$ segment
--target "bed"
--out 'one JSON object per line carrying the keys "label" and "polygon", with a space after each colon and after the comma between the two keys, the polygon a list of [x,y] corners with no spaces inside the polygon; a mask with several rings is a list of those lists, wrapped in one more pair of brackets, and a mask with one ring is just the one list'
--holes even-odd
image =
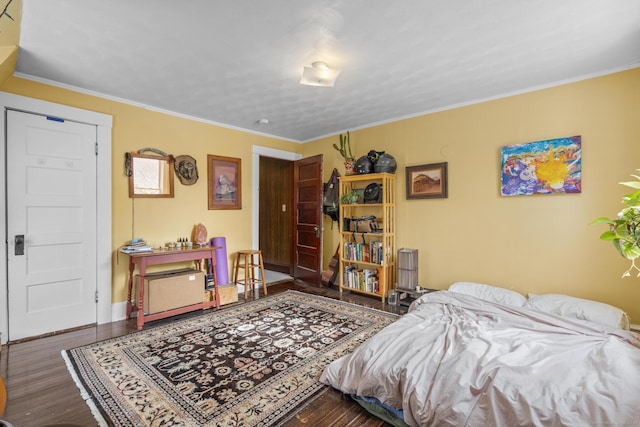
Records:
{"label": "bed", "polygon": [[426,294],[413,303],[406,314],[371,338],[352,353],[332,362],[322,373],[320,381],[352,396],[367,409],[396,426],[533,426],[629,425],[640,421],[640,336],[627,330],[628,322],[623,312],[606,304],[559,295],[531,295],[527,298],[512,291],[477,284],[461,283],[442,291]]}

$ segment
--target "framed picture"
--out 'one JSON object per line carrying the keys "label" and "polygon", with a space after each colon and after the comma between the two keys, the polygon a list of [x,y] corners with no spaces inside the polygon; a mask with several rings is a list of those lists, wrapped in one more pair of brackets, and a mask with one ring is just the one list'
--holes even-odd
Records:
{"label": "framed picture", "polygon": [[567,193],[581,193],[582,188],[581,177],[581,135],[558,138],[505,146],[501,147],[501,196],[509,196]]}
{"label": "framed picture", "polygon": [[406,199],[436,198],[448,198],[447,177],[447,162],[422,165],[406,167]]}
{"label": "framed picture", "polygon": [[221,156],[207,155],[208,173],[208,210],[223,209],[242,209],[241,186],[241,159]]}

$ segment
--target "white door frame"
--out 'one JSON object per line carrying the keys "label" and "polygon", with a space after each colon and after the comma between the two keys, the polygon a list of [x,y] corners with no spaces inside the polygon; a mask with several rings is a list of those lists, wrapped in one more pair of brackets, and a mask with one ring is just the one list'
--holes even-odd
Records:
{"label": "white door frame", "polygon": [[[8,93],[0,92],[0,131],[2,135],[2,147],[0,147],[0,165],[6,165],[6,110],[11,109],[38,114],[47,115],[89,124],[96,125],[98,150],[97,167],[97,283],[99,299],[97,309],[97,324],[112,322],[112,300],[111,296],[112,282],[112,250],[111,246],[112,224],[112,153],[112,116]],[[6,182],[5,177],[6,171],[0,172],[0,223],[2,230],[3,242],[0,246],[0,291],[0,326],[2,344],[6,342],[8,335],[7,263],[6,206]]]}

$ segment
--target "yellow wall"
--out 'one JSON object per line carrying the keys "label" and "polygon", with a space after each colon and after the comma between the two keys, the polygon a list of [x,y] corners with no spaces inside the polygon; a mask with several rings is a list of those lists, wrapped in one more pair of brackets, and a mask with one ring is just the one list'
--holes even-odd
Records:
{"label": "yellow wall", "polygon": [[[397,246],[419,249],[421,285],[441,289],[455,281],[466,280],[493,284],[526,293],[558,292],[607,302],[628,311],[634,323],[640,323],[640,278],[619,278],[628,265],[608,243],[597,240],[603,227],[588,225],[593,218],[617,213],[625,188],[617,184],[640,167],[640,68],[543,90],[431,114],[351,132],[354,153],[359,157],[371,149],[385,150],[397,158]],[[145,237],[155,245],[189,234],[196,223],[202,222],[212,236],[226,236],[228,253],[251,246],[251,148],[254,144],[308,155],[323,154],[325,182],[334,166],[344,173],[340,156],[330,145],[338,140],[337,135],[302,145],[205,124],[22,79],[10,77],[0,90],[113,115],[113,244],[114,251],[132,236],[132,218],[135,225],[133,235]],[[500,197],[499,148],[504,145],[581,134],[583,143],[583,193],[575,195]],[[176,185],[174,199],[129,199],[123,164],[123,153],[151,146],[175,155],[188,154],[197,160],[201,179],[193,186]],[[240,157],[242,161],[243,209],[239,211],[208,211],[206,193],[206,154]],[[448,199],[405,200],[405,166],[442,162],[449,162],[449,195]],[[120,302],[126,300],[126,258],[114,256],[113,301]],[[337,228],[325,219],[324,257],[326,266],[338,243]]]}
{"label": "yellow wall", "polygon": [[[181,237],[192,237],[193,228],[198,223],[204,224],[207,229],[209,238],[220,236],[225,237],[229,256],[241,249],[251,248],[252,237],[251,218],[252,146],[256,145],[298,153],[302,145],[206,124],[148,110],[22,79],[11,77],[0,89],[7,92],[112,115],[113,119],[112,169],[113,225],[112,245],[114,252],[112,302],[126,301],[127,257],[117,253],[117,249],[133,236],[143,237],[155,247]],[[128,197],[128,180],[124,172],[124,153],[151,146],[174,155],[188,154],[196,159],[200,178],[194,185],[185,186],[175,179],[175,198],[159,199],[132,199]],[[241,158],[243,208],[239,210],[208,210],[207,189],[207,154]]]}
{"label": "yellow wall", "polygon": [[[20,35],[20,24],[22,17],[22,0],[13,0],[8,6],[6,13],[7,15],[0,17],[0,46],[18,46]],[[7,1],[4,1],[1,6],[0,13],[6,5]]]}
{"label": "yellow wall", "polygon": [[18,50],[17,46],[0,46],[0,85],[8,79],[14,72],[18,54]]}
{"label": "yellow wall", "polygon": [[[529,93],[440,112],[351,132],[352,147],[356,156],[365,155],[370,149],[385,150],[397,158],[397,246],[419,249],[419,282],[426,287],[445,289],[454,281],[475,281],[510,288],[523,293],[563,293],[610,303],[628,311],[634,323],[640,323],[640,278],[620,278],[630,263],[616,253],[611,244],[598,239],[604,227],[588,224],[598,216],[614,216],[621,208],[621,196],[630,191],[617,183],[630,179],[629,175],[640,167],[640,68],[628,71]],[[583,190],[582,194],[500,197],[500,146],[574,135],[581,135],[583,147]],[[445,199],[405,200],[405,167],[447,161],[449,172],[449,197]],[[303,145],[303,155],[322,152],[325,160],[325,182],[335,166],[344,175],[342,160],[330,144],[339,140],[336,135]],[[325,220],[324,258],[328,263],[338,243],[337,227],[331,230],[329,221]]]}
{"label": "yellow wall", "polygon": [[15,69],[17,59],[21,16],[22,0],[14,0],[8,7],[4,16],[0,17],[0,85],[6,81],[13,73]]}

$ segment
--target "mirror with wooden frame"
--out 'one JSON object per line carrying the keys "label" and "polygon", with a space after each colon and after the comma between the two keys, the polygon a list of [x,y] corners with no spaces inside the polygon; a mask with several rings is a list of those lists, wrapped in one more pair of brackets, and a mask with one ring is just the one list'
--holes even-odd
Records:
{"label": "mirror with wooden frame", "polygon": [[170,198],[174,197],[174,187],[173,166],[174,160],[172,156],[165,156],[149,155],[132,152],[129,155],[130,168],[129,175],[129,196],[132,198]]}

